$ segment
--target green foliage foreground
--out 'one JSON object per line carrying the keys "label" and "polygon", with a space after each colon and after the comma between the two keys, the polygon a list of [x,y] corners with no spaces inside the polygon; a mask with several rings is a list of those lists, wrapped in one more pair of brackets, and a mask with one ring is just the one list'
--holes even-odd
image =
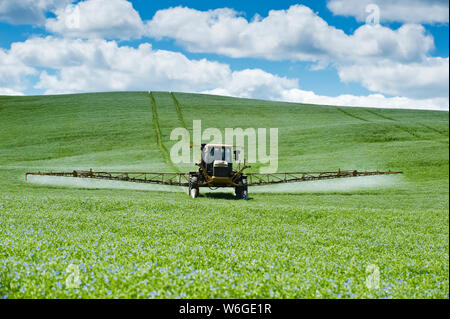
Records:
{"label": "green foliage foreground", "polygon": [[[315,187],[287,185],[282,188],[250,188],[250,201],[235,201],[230,193],[204,192],[195,200],[188,197],[187,192],[133,189],[115,189],[80,184],[77,188],[51,182],[24,182],[24,172],[31,171],[90,169],[152,171],[172,171],[171,166],[158,144],[151,102],[148,93],[138,92],[71,95],[38,97],[0,97],[0,298],[271,298],[449,298],[448,112],[343,108],[271,102],[176,93],[178,108],[168,93],[154,93],[159,129],[165,148],[171,149],[170,131],[184,122],[189,129],[193,119],[201,119],[204,127],[279,127],[280,171],[348,169],[383,169],[404,170],[404,176],[381,179],[367,189],[356,184],[321,184]],[[187,165],[178,165],[180,172],[192,169]]]}

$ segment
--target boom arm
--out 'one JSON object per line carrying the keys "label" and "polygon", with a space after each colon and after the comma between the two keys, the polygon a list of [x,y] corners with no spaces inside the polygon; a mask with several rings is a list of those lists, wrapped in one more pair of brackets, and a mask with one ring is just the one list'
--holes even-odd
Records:
{"label": "boom arm", "polygon": [[[140,172],[94,172],[93,170],[87,171],[74,171],[70,172],[30,172],[25,174],[25,181],[30,175],[45,176],[57,176],[64,177],[87,178],[110,180],[124,181],[142,183],[159,184],[177,186],[189,186],[189,173],[162,173]],[[398,171],[360,171],[354,170],[344,171],[317,172],[303,172],[281,173],[265,174],[251,173],[247,174],[247,186],[255,186],[273,184],[297,182],[343,178],[364,176],[383,175],[401,174],[404,172]]]}
{"label": "boom arm", "polygon": [[133,182],[140,183],[161,184],[179,186],[189,186],[189,173],[162,173],[140,172],[94,172],[93,170],[87,171],[78,171],[74,170],[73,172],[43,172],[26,173],[25,180],[31,175],[44,176],[57,176],[64,177],[89,178],[107,180],[112,180]]}
{"label": "boom arm", "polygon": [[253,186],[284,183],[298,182],[320,180],[354,177],[366,176],[381,175],[402,174],[404,172],[398,171],[394,172],[390,171],[360,171],[354,170],[344,171],[338,170],[340,171],[318,172],[302,172],[263,174],[252,173],[246,174],[248,183],[249,186]]}

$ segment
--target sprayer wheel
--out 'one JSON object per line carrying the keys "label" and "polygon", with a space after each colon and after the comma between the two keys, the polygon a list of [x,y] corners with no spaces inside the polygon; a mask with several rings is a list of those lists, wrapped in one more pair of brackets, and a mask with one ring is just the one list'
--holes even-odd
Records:
{"label": "sprayer wheel", "polygon": [[198,189],[196,188],[191,188],[190,191],[190,196],[195,199],[198,195]]}

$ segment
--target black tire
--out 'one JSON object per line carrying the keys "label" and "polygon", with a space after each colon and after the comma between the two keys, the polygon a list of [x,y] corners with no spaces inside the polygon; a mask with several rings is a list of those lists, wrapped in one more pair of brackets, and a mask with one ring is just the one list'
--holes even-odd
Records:
{"label": "black tire", "polygon": [[240,179],[237,184],[240,186],[235,187],[235,194],[237,199],[243,199],[244,197],[244,191],[245,191],[247,187],[246,185],[246,181],[245,180],[245,185],[243,179]]}
{"label": "black tire", "polygon": [[242,199],[243,197],[243,188],[241,187],[235,187],[235,194],[237,199]]}
{"label": "black tire", "polygon": [[190,191],[190,196],[195,199],[196,198],[197,198],[199,193],[199,189],[197,188],[192,188]]}
{"label": "black tire", "polygon": [[196,198],[198,196],[199,192],[198,181],[197,176],[190,176],[188,193],[192,198]]}
{"label": "black tire", "polygon": [[248,200],[248,193],[247,178],[243,178],[242,183],[243,181],[243,196],[242,196],[244,200]]}

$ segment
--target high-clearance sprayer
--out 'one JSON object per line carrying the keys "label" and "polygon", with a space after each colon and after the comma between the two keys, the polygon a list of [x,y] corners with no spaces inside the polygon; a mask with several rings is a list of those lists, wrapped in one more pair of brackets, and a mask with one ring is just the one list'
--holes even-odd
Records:
{"label": "high-clearance sprayer", "polygon": [[146,183],[188,187],[188,193],[192,198],[196,198],[199,194],[199,188],[204,187],[215,188],[234,187],[237,199],[248,199],[248,187],[252,186],[309,181],[354,177],[379,175],[400,174],[404,172],[398,171],[369,171],[345,170],[318,172],[290,172],[266,174],[256,173],[249,173],[244,175],[244,170],[251,167],[245,164],[237,170],[233,168],[233,163],[232,156],[236,162],[239,154],[237,150],[233,152],[233,147],[229,145],[217,144],[202,144],[201,148],[202,154],[202,158],[200,162],[196,164],[199,167],[197,171],[186,173],[171,173],[131,172],[106,172],[100,171],[96,172],[92,170],[87,171],[57,172],[30,172],[25,174],[25,181],[29,175],[48,176],[53,176],[110,180],[125,181],[139,183]]}

